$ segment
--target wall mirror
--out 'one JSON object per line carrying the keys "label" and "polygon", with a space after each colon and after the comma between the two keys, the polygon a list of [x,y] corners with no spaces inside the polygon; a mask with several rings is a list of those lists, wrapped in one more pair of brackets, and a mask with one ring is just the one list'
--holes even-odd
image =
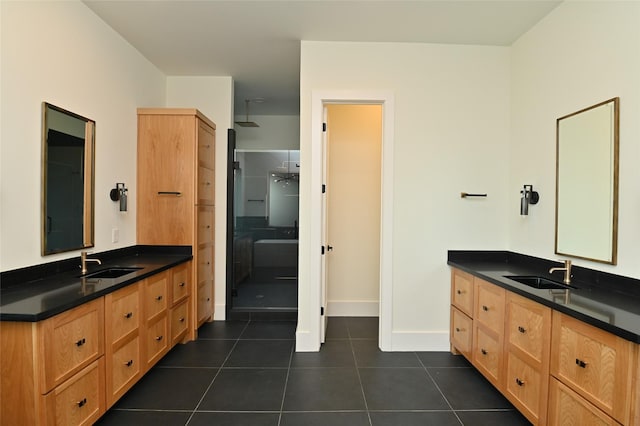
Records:
{"label": "wall mirror", "polygon": [[619,125],[619,98],[614,98],[557,119],[556,134],[557,138],[556,153],[556,220],[555,253],[610,264],[616,264],[617,250],[618,180]]}
{"label": "wall mirror", "polygon": [[41,193],[42,205],[42,255],[46,255],[90,247],[94,246],[94,160],[95,126],[94,121],[45,102],[42,108],[42,189]]}

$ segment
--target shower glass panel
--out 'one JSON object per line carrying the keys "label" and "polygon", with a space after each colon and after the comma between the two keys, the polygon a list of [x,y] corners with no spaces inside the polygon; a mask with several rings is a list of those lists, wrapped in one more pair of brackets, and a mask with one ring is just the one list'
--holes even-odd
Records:
{"label": "shower glass panel", "polygon": [[253,311],[258,310],[274,310],[288,312],[297,310],[298,241],[299,191],[299,151],[287,150],[236,150],[235,160],[237,164],[234,179],[234,269],[232,309]]}

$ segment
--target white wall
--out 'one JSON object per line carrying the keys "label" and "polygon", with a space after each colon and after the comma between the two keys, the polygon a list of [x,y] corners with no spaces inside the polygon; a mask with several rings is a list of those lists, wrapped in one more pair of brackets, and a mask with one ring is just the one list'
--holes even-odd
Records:
{"label": "white wall", "polygon": [[227,162],[227,129],[232,126],[233,96],[233,81],[231,77],[189,76],[172,76],[167,78],[167,107],[190,108],[196,108],[216,124],[215,175],[216,179],[215,190],[215,260],[214,264],[215,272],[214,280],[215,286],[214,294],[215,304],[214,320],[225,320],[226,292],[226,217],[227,195],[226,184]]}
{"label": "white wall", "polygon": [[[310,162],[311,108],[312,90],[384,90],[393,92],[395,100],[394,170],[393,267],[393,288],[392,349],[408,349],[405,343],[410,341],[414,348],[448,349],[449,270],[446,264],[447,249],[505,249],[508,241],[506,222],[508,214],[507,194],[509,118],[509,49],[497,47],[388,43],[303,42],[301,48],[301,160],[303,165]],[[309,306],[309,292],[314,291],[310,271],[319,254],[317,248],[309,246],[311,228],[320,225],[311,221],[310,195],[311,191],[309,169],[301,169],[299,318],[298,333],[308,332],[318,312],[318,306]],[[460,199],[461,191],[489,193],[488,199]]]}
{"label": "white wall", "polygon": [[[241,149],[264,150],[295,150],[299,149],[300,143],[300,117],[296,115],[272,115],[256,116],[250,115],[249,120],[257,123],[261,127],[242,127],[235,124],[236,134],[236,148]],[[246,121],[246,116],[235,116],[235,121]]]}
{"label": "white wall", "polygon": [[[150,105],[163,105],[165,101],[165,76],[83,4],[76,1],[54,2],[1,2],[1,45],[0,202],[0,267],[2,271],[78,256],[78,251],[42,257],[40,253],[41,121],[41,103],[45,101],[85,116],[96,121],[95,218],[95,251],[99,252],[136,244],[136,142],[137,138],[136,107]],[[110,200],[109,191],[118,182],[125,182],[129,190],[129,212],[118,212],[118,204]],[[120,229],[119,243],[111,244],[111,231],[114,226]]]}
{"label": "white wall", "polygon": [[[614,97],[620,97],[620,140],[618,266],[613,266],[575,259],[576,264],[617,274],[640,278],[640,246],[637,239],[640,234],[640,169],[637,162],[640,157],[640,35],[640,2],[564,2],[512,46],[511,103],[512,107],[509,200],[509,230],[511,250],[550,259],[560,259],[554,252],[555,212],[555,127],[557,118]],[[518,211],[520,192],[523,184],[532,184],[540,194],[540,202],[529,209],[529,217],[520,217]],[[589,200],[584,200],[584,208],[589,209]]]}

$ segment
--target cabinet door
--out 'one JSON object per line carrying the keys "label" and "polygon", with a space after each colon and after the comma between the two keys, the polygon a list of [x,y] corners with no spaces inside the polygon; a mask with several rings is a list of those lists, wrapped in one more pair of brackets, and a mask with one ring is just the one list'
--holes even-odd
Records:
{"label": "cabinet door", "polygon": [[553,317],[551,373],[557,378],[611,417],[624,424],[629,422],[631,408],[632,382],[630,375],[632,370],[633,354],[633,343],[555,311]]}
{"label": "cabinet door", "polygon": [[215,169],[215,130],[198,118],[198,155],[199,165],[209,169]]}
{"label": "cabinet door", "polygon": [[136,283],[105,296],[106,312],[106,345],[117,344],[119,340],[125,338],[139,329],[142,320],[139,284]]}
{"label": "cabinet door", "polygon": [[171,346],[176,344],[183,339],[186,334],[189,322],[189,318],[188,311],[189,304],[186,299],[184,302],[178,305],[171,310],[171,324],[170,328],[171,336]]}
{"label": "cabinet door", "polygon": [[165,313],[168,306],[168,276],[167,271],[153,276],[143,281],[144,290],[145,316],[148,321],[153,319],[157,316]]}
{"label": "cabinet door", "polygon": [[170,341],[169,326],[166,313],[153,322],[149,324],[147,328],[146,347],[147,369],[151,367],[168,352]]}
{"label": "cabinet door", "polygon": [[548,424],[551,426],[617,426],[620,424],[612,419],[569,388],[551,376],[550,383],[549,411]]}
{"label": "cabinet door", "polygon": [[457,269],[452,269],[451,298],[451,304],[472,318],[473,314],[473,299],[474,295],[473,282],[473,277],[469,274]]}
{"label": "cabinet door", "polygon": [[192,265],[190,261],[172,268],[171,273],[171,295],[170,306],[173,306],[189,297],[191,289],[192,282],[190,278],[191,276],[191,269]]}
{"label": "cabinet door", "polygon": [[199,326],[210,319],[213,313],[213,282],[210,280],[206,280],[208,281],[201,282],[198,287],[197,306],[197,325]]}
{"label": "cabinet door", "polygon": [[213,243],[214,239],[214,208],[211,206],[198,206],[198,244],[202,244]]}
{"label": "cabinet door", "polygon": [[452,306],[451,309],[451,332],[450,330],[451,342],[453,348],[463,354],[467,359],[471,360],[472,340],[472,319],[468,317],[465,313]]}
{"label": "cabinet door", "polygon": [[474,324],[473,350],[472,361],[476,367],[493,385],[499,389],[502,387],[503,365],[503,339],[501,335],[498,335],[479,324]]}
{"label": "cabinet door", "polygon": [[519,350],[522,355],[530,357],[530,362],[537,364],[541,368],[548,369],[548,364],[551,335],[551,309],[530,300],[507,291],[507,307],[506,336],[507,342],[510,350]]}
{"label": "cabinet door", "polygon": [[127,390],[131,388],[140,377],[142,373],[143,364],[141,354],[140,336],[136,336],[123,346],[113,352],[107,373],[109,375],[107,379],[107,406],[111,407]]}
{"label": "cabinet door", "polygon": [[200,166],[198,169],[198,205],[214,205],[215,190],[214,183],[214,170]]}
{"label": "cabinet door", "polygon": [[474,313],[473,317],[475,321],[479,321],[482,325],[500,335],[504,334],[504,317],[506,293],[504,289],[474,277],[475,293],[474,297],[475,303]]}
{"label": "cabinet door", "polygon": [[43,395],[104,354],[104,299],[100,298],[53,317],[38,324],[40,328],[40,337],[44,363],[40,365],[43,382],[40,390]]}
{"label": "cabinet door", "polygon": [[543,375],[540,371],[529,364],[512,352],[506,354],[507,371],[505,379],[505,391],[507,396],[516,407],[534,424],[539,424],[546,419],[546,411],[547,393],[541,391],[542,386],[547,383],[546,389],[548,389],[548,375]]}

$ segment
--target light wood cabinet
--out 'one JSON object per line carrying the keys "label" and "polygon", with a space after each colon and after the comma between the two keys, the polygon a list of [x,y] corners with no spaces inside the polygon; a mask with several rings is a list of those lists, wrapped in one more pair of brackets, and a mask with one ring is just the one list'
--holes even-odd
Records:
{"label": "light wood cabinet", "polygon": [[451,301],[452,305],[470,317],[473,317],[474,302],[474,295],[473,276],[457,269],[452,269]]}
{"label": "light wood cabinet", "polygon": [[168,313],[169,301],[169,283],[171,279],[169,270],[155,275],[142,281],[144,306],[145,306],[144,315],[145,320],[144,335],[145,371],[151,367],[168,352],[171,339],[169,331]]}
{"label": "light wood cabinet", "polygon": [[620,424],[602,412],[567,386],[553,377],[551,377],[549,386],[550,390],[549,395],[549,419],[548,424],[551,426],[618,426]]}
{"label": "light wood cabinet", "polygon": [[16,322],[0,322],[0,344],[2,361],[0,365],[1,412],[3,424],[53,425],[58,424],[91,424],[106,411],[104,388],[105,375],[104,364],[104,304],[103,297],[39,322],[34,323]]}
{"label": "light wood cabinet", "polygon": [[631,424],[631,409],[633,378],[635,374],[634,363],[637,349],[631,342],[558,312],[553,312],[551,374],[557,379],[594,406],[622,424]]}
{"label": "light wood cabinet", "polygon": [[500,389],[503,382],[503,375],[504,355],[503,351],[504,341],[505,290],[489,283],[474,277],[473,283],[474,287],[473,343],[472,362],[481,373],[495,386]]}
{"label": "light wood cabinet", "polygon": [[192,267],[191,311],[196,313],[190,317],[189,338],[195,338],[197,328],[203,323],[212,319],[214,310],[213,283],[214,272],[215,168],[215,124],[195,109],[138,109],[138,180],[137,239],[139,244],[191,245],[194,257]]}

